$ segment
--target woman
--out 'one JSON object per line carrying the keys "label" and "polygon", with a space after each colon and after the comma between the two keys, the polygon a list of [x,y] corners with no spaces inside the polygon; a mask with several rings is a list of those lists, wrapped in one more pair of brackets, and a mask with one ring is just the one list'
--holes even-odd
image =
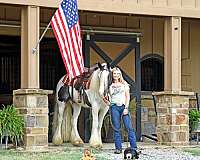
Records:
{"label": "woman", "polygon": [[138,153],[136,151],[137,148],[135,134],[132,126],[131,119],[129,115],[129,111],[128,110],[130,98],[129,87],[128,83],[123,79],[122,74],[119,68],[116,67],[112,69],[112,83],[110,87],[109,88],[109,97],[111,116],[112,122],[114,130],[114,134],[115,148],[116,148],[114,153],[117,154],[118,154],[122,153],[122,149],[121,132],[120,123],[121,125],[121,120],[123,120],[124,125],[128,133],[128,137],[129,139],[132,152],[134,155],[138,155]]}

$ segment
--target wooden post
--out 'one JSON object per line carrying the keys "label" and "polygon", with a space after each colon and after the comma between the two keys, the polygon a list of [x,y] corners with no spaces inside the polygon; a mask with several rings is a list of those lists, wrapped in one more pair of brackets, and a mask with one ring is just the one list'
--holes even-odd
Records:
{"label": "wooden post", "polygon": [[167,17],[165,21],[164,34],[164,90],[167,91],[181,91],[181,17]]}
{"label": "wooden post", "polygon": [[39,7],[35,6],[24,6],[26,7],[22,7],[21,16],[21,64],[21,88],[39,88],[39,51],[36,52],[38,53],[33,54],[32,51],[39,39],[40,22],[39,19]]}

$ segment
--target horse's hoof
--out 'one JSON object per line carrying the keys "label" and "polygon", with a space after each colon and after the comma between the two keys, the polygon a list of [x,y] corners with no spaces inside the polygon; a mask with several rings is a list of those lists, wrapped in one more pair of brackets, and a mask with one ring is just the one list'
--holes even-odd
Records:
{"label": "horse's hoof", "polygon": [[63,144],[63,143],[62,139],[53,139],[52,142],[54,145],[59,145]]}
{"label": "horse's hoof", "polygon": [[89,145],[93,148],[98,149],[102,149],[103,147],[103,145],[101,144],[97,144],[93,145]]}
{"label": "horse's hoof", "polygon": [[82,140],[77,140],[72,143],[74,146],[83,147],[84,144]]}

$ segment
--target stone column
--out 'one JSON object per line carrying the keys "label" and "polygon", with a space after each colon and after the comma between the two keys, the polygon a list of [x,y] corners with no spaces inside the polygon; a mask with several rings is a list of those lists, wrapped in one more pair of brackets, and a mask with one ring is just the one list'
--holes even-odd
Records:
{"label": "stone column", "polygon": [[24,144],[24,148],[28,150],[33,150],[44,149],[48,147],[48,94],[52,94],[53,92],[51,91],[39,89],[19,89],[13,91],[13,103],[15,107],[16,107],[21,116],[23,116],[25,123],[24,134],[23,139]]}
{"label": "stone column", "polygon": [[157,98],[156,107],[157,105],[157,114],[158,112],[157,119],[157,132],[158,142],[159,144],[172,145],[174,146],[179,145],[187,145],[189,142],[189,120],[188,116],[189,100],[189,95],[193,95],[193,93],[191,92],[177,91],[178,92],[172,91],[162,91],[164,92],[159,92],[153,93]]}
{"label": "stone column", "polygon": [[158,116],[157,114],[157,128],[158,143],[162,144],[171,145],[184,145],[188,144],[189,140],[189,121],[188,117],[189,99],[189,95],[191,95],[194,93],[181,91],[181,17],[165,17],[164,34],[164,90],[166,91],[154,93],[157,98],[156,103]]}

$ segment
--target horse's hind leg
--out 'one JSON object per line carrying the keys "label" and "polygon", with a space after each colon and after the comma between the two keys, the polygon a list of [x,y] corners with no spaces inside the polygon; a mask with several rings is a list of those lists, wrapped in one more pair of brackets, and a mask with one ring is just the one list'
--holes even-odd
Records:
{"label": "horse's hind leg", "polygon": [[61,128],[63,119],[63,115],[65,107],[65,103],[63,102],[57,101],[57,105],[58,109],[57,107],[58,113],[57,113],[58,115],[57,124],[55,132],[52,140],[53,144],[57,145],[61,145],[63,142],[63,140],[61,134]]}
{"label": "horse's hind leg", "polygon": [[76,146],[82,146],[83,144],[83,140],[81,139],[77,129],[77,124],[79,115],[81,110],[81,106],[77,105],[79,104],[73,103],[72,104],[73,110],[73,114],[71,122],[72,126],[71,136],[71,140],[70,138],[72,144]]}

